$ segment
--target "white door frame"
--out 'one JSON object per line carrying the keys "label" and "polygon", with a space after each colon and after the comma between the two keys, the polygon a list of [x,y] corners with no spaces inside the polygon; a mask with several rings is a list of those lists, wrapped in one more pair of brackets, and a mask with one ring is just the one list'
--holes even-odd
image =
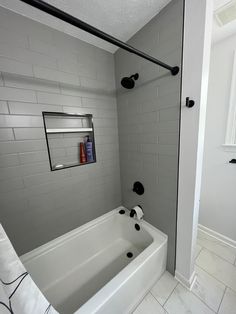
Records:
{"label": "white door frame", "polygon": [[[204,138],[207,96],[210,56],[213,7],[213,0],[185,0],[184,33],[183,56],[182,88],[181,107],[180,145],[179,166],[178,206],[177,223],[177,240],[176,263],[176,270],[175,275],[177,279],[187,287],[191,288],[194,282],[195,277],[194,266],[194,254],[196,243],[199,207],[202,166]],[[186,97],[189,97],[195,101],[194,107],[190,108],[186,108]]]}

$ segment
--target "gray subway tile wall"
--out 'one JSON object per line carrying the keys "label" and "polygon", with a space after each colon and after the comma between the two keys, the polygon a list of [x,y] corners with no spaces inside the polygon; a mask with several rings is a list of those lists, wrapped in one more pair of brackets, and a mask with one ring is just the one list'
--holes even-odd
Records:
{"label": "gray subway tile wall", "polygon": [[[72,229],[113,209],[121,204],[119,151],[114,66],[114,56],[105,51],[9,11],[1,8],[0,13],[0,209],[0,221],[5,229],[18,253],[22,254]],[[50,111],[76,113],[93,113],[94,119],[97,163],[53,172],[50,171],[42,117],[42,111]],[[74,147],[55,148],[54,155],[62,157],[73,152]]]}
{"label": "gray subway tile wall", "polygon": [[[115,61],[117,92],[118,122],[119,132],[121,174],[122,201],[128,208],[140,203],[143,207],[145,219],[168,235],[168,254],[167,269],[174,274],[175,264],[176,218],[178,154],[180,95],[181,73],[174,77],[166,70],[123,51],[118,50],[115,55]],[[169,64],[181,66],[182,44],[183,0],[177,0],[172,2],[129,40],[130,44]],[[123,76],[128,76],[137,72],[140,76],[133,90],[125,90],[121,88],[120,81]],[[131,191],[134,181],[140,181],[144,184],[145,192],[143,196],[138,196]]]}
{"label": "gray subway tile wall", "polygon": [[[138,204],[143,205],[145,219],[169,235],[168,268],[173,274],[175,255],[175,241],[178,153],[180,94],[180,74],[174,78],[165,70],[139,57],[120,50],[114,55],[7,10],[0,7],[0,219],[18,253],[22,254],[118,206],[122,203],[128,207]],[[43,125],[42,111],[78,113],[92,113],[94,118],[97,163],[58,171],[52,173],[50,169]],[[181,65],[183,6],[183,0],[177,0],[171,2],[164,10],[137,33],[130,41],[132,45],[170,64]],[[141,75],[133,91],[123,90],[120,85],[120,78],[137,72]],[[62,160],[67,156],[75,154],[75,147],[63,147],[59,145],[53,149],[53,156]],[[132,191],[132,185],[135,180],[143,181],[145,188],[145,196],[137,196]]]}

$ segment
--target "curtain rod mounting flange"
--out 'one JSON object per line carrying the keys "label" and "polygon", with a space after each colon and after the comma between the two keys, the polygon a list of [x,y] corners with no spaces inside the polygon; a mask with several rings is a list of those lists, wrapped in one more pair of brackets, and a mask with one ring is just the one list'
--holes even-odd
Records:
{"label": "curtain rod mounting flange", "polygon": [[178,66],[174,66],[171,71],[172,75],[174,76],[178,74],[179,72],[179,67]]}

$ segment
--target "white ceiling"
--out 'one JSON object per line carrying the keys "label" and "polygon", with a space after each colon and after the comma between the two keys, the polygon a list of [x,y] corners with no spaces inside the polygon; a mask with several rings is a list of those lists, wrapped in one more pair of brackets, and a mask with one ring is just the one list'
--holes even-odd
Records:
{"label": "white ceiling", "polygon": [[[90,24],[115,37],[124,41],[126,41],[154,17],[162,8],[168,4],[171,0],[44,0],[47,2]],[[117,50],[117,47],[95,37],[87,33],[59,20],[24,3],[19,0],[0,0],[0,5],[11,10],[56,29],[64,32],[92,44],[104,49],[113,53]]]}
{"label": "white ceiling", "polygon": [[[229,23],[221,27],[217,22],[214,16],[213,18],[213,43],[215,43],[221,40],[234,34],[236,34],[236,20]],[[214,10],[215,10],[232,1],[233,0],[214,0]]]}

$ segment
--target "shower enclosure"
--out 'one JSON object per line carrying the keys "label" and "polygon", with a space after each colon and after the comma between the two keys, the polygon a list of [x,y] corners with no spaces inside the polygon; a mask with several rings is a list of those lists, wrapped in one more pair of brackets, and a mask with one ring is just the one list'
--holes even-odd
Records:
{"label": "shower enclosure", "polygon": [[[0,78],[0,86],[4,91],[1,106],[4,115],[15,115],[19,118],[4,120],[2,127],[12,129],[12,136],[6,132],[4,144],[0,142],[3,191],[0,195],[1,213],[0,219],[18,254],[23,254],[75,228],[96,218],[121,205],[130,208],[138,204],[142,206],[145,220],[163,232],[168,236],[168,246],[167,269],[174,275],[175,267],[179,143],[183,26],[184,0],[170,1],[167,6],[126,43],[119,40],[38,0],[32,1],[23,0],[27,3],[109,42],[116,45],[120,48],[114,55],[88,44],[1,8],[0,26],[6,34],[6,41],[11,43],[2,53],[6,55]],[[92,115],[94,120],[94,141],[96,145],[96,162],[78,167],[51,172],[43,126],[42,111],[71,113],[79,115]],[[67,147],[54,145],[55,156],[66,159],[69,151],[75,151],[74,147]],[[30,68],[8,66],[10,56],[20,62],[24,61]],[[144,191],[142,195],[133,192],[133,186],[136,181],[143,183]],[[24,58],[23,49],[31,54],[31,58]],[[13,34],[16,29],[20,32],[18,41]]]}
{"label": "shower enclosure", "polygon": [[[142,204],[145,212],[145,217],[148,221],[168,235],[168,256],[167,269],[174,274],[175,266],[177,199],[178,162],[180,114],[181,69],[183,26],[183,0],[172,1],[155,17],[130,39],[128,43],[124,43],[117,39],[73,17],[42,1],[35,1],[21,0],[41,10],[107,41],[121,48],[115,55],[116,84],[120,154],[122,200],[124,205],[130,207],[138,203]],[[142,181],[146,189],[145,195],[141,198],[136,196],[130,189],[133,182]],[[157,55],[162,61],[152,57]],[[186,106],[191,107],[191,99]],[[133,90],[129,92],[124,89]]]}

